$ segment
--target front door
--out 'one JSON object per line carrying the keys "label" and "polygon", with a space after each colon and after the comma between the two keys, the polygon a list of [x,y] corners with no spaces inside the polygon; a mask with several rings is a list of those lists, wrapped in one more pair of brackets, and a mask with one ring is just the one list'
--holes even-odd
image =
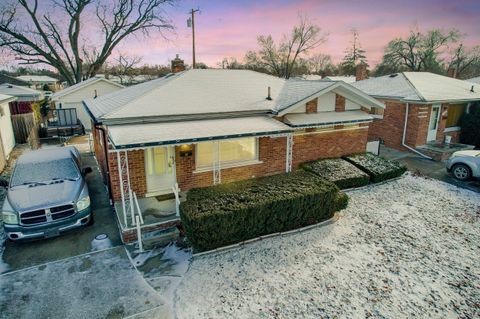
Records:
{"label": "front door", "polygon": [[433,105],[429,123],[427,138],[427,142],[433,141],[436,140],[437,133],[438,127],[438,123],[440,112],[440,106],[438,105]]}
{"label": "front door", "polygon": [[172,192],[172,187],[175,183],[175,162],[174,147],[155,147],[145,149],[145,167],[147,187],[147,193],[150,195],[168,193]]}

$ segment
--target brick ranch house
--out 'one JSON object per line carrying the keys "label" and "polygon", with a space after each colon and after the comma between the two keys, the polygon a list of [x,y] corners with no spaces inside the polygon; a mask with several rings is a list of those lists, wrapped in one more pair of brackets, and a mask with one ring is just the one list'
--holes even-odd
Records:
{"label": "brick ranch house", "polygon": [[[378,113],[385,105],[345,82],[323,81],[287,80],[248,70],[200,70],[196,69],[170,74],[161,78],[133,86],[93,99],[85,100],[84,104],[92,119],[92,129],[95,153],[117,210],[128,213],[128,207],[131,196],[139,198],[140,210],[153,211],[164,203],[153,203],[159,195],[171,193],[176,184],[182,190],[291,171],[302,163],[322,158],[336,157],[365,151],[369,126],[373,119],[371,113]],[[177,216],[153,219],[146,224],[161,225],[179,220]],[[132,227],[129,217],[119,216],[122,228]],[[128,243],[134,235],[132,231],[123,237]]]}
{"label": "brick ranch house", "polygon": [[460,118],[468,109],[471,102],[480,100],[480,86],[460,80],[427,72],[404,72],[358,81],[351,84],[358,89],[383,102],[386,106],[384,110],[378,108],[380,117],[371,123],[368,136],[369,140],[382,140],[386,146],[400,150],[420,151],[422,154],[429,151],[429,146],[434,147],[448,140],[452,143],[458,143],[461,130],[459,123]]}

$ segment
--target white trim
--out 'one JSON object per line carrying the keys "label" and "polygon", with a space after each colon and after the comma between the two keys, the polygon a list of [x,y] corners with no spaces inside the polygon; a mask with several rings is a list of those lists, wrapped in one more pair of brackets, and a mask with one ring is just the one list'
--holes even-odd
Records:
{"label": "white trim", "polygon": [[449,127],[444,129],[444,131],[445,133],[450,132],[454,132],[461,131],[461,127],[459,126],[452,126],[454,127]]}
{"label": "white trim", "polygon": [[295,132],[294,135],[295,136],[310,135],[315,134],[334,133],[341,131],[357,130],[364,129],[369,129],[369,127],[367,126],[353,126],[349,127],[340,129],[333,129],[317,131],[309,132]]}

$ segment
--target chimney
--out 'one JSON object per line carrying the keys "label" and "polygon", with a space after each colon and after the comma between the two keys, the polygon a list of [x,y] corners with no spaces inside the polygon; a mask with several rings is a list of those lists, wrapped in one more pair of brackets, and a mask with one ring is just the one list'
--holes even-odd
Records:
{"label": "chimney", "polygon": [[457,73],[456,68],[450,67],[452,68],[448,68],[447,72],[447,76],[453,78],[457,78]]}
{"label": "chimney", "polygon": [[355,77],[356,75],[356,81],[360,81],[368,78],[367,73],[367,65],[364,63],[359,63],[356,67],[356,72]]}
{"label": "chimney", "polygon": [[185,67],[184,60],[180,59],[178,54],[177,53],[175,60],[174,58],[171,62],[171,69],[172,73],[176,73],[180,72],[185,71]]}

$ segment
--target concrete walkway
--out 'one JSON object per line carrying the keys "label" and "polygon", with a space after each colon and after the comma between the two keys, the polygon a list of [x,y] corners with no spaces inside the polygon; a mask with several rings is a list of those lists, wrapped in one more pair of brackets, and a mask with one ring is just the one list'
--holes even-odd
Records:
{"label": "concrete walkway", "polygon": [[387,159],[397,160],[403,163],[410,171],[419,173],[426,176],[463,188],[480,193],[480,180],[463,182],[455,179],[447,173],[444,162],[438,162],[426,159],[413,153],[400,151],[390,148],[384,147],[383,144],[380,148],[380,153],[379,155]]}

